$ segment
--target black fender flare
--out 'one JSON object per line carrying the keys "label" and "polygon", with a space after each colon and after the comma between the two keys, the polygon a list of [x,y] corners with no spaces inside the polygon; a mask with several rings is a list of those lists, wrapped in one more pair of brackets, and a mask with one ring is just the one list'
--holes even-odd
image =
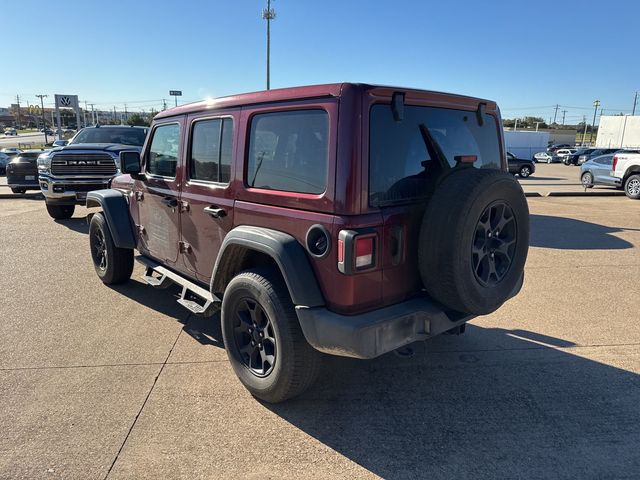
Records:
{"label": "black fender flare", "polygon": [[303,247],[294,237],[286,233],[262,227],[248,226],[238,226],[229,232],[225,237],[218,254],[211,278],[211,292],[220,291],[236,272],[233,269],[234,261],[233,257],[237,255],[238,248],[252,250],[265,254],[273,259],[278,266],[287,286],[293,302],[296,306],[316,307],[325,305],[324,299],[319,287],[313,270]]}
{"label": "black fender flare", "polygon": [[136,248],[136,240],[129,210],[128,200],[125,193],[119,190],[113,189],[103,189],[87,192],[86,207],[101,207],[106,221],[109,228],[115,245],[119,248],[127,248],[132,249]]}

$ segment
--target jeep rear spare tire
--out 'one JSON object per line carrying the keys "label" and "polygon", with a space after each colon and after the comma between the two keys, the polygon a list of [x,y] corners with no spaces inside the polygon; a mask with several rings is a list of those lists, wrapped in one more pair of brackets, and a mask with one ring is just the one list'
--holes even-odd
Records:
{"label": "jeep rear spare tire", "polygon": [[529,244],[529,213],[525,196],[518,182],[509,174],[499,170],[468,168],[461,168],[443,179],[436,189],[427,206],[421,227],[419,243],[419,269],[426,290],[435,300],[456,311],[479,315],[491,313],[517,292],[521,284]]}

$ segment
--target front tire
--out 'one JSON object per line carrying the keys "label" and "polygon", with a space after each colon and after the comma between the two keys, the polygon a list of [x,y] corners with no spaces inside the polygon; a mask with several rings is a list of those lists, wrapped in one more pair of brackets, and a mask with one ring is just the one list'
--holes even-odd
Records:
{"label": "front tire", "polygon": [[105,219],[102,213],[97,213],[91,219],[89,231],[89,239],[92,259],[96,273],[103,283],[108,285],[124,283],[130,278],[133,270],[133,250],[115,246],[109,229]]}
{"label": "front tire", "polygon": [[625,188],[624,186],[626,196],[631,199],[640,199],[640,174],[634,174],[629,176],[625,182]]}
{"label": "front tire", "polygon": [[232,279],[225,290],[222,305],[222,331],[225,346],[229,360],[240,381],[252,395],[269,403],[278,403],[301,394],[315,382],[320,368],[321,354],[308,344],[303,334],[286,286],[274,270],[250,270],[241,273]]}
{"label": "front tire", "polygon": [[67,219],[71,218],[73,214],[75,209],[75,205],[54,205],[46,204],[46,207],[49,214],[53,219]]}
{"label": "front tire", "polygon": [[527,166],[523,166],[519,171],[519,176],[522,178],[526,178],[530,176],[531,174],[531,168]]}
{"label": "front tire", "polygon": [[593,188],[594,184],[593,183],[593,177],[591,173],[590,172],[585,172],[582,176],[581,178],[581,182],[584,188]]}

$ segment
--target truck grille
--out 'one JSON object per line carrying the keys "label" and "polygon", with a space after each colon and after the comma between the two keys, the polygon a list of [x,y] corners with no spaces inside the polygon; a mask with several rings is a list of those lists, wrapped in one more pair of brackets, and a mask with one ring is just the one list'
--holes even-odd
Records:
{"label": "truck grille", "polygon": [[110,155],[103,153],[88,154],[84,153],[80,154],[69,154],[61,153],[53,156],[51,164],[51,171],[53,175],[107,176],[115,175],[118,171],[114,160]]}

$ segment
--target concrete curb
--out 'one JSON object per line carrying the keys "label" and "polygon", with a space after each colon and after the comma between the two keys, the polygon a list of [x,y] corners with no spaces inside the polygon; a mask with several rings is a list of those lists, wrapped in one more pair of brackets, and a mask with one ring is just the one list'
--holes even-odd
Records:
{"label": "concrete curb", "polygon": [[584,191],[570,192],[554,191],[545,193],[537,192],[525,192],[525,197],[600,197],[623,196],[626,194],[622,191],[611,190],[613,191]]}
{"label": "concrete curb", "polygon": [[44,200],[44,196],[40,193],[39,192],[37,193],[32,193],[18,194],[10,193],[4,194],[6,193],[0,193],[0,199],[20,199],[24,198],[33,199],[39,199]]}

